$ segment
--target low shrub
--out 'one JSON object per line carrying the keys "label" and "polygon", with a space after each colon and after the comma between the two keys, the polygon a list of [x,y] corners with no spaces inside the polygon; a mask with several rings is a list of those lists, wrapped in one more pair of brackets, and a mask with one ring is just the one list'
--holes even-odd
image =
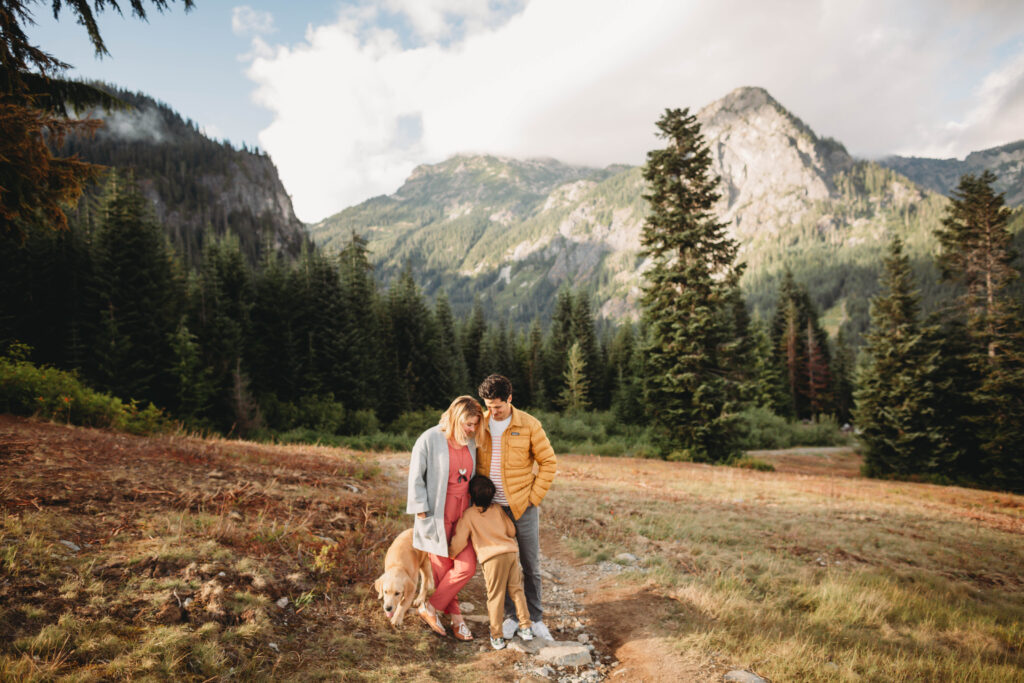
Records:
{"label": "low shrub", "polygon": [[142,434],[171,430],[176,426],[163,412],[151,404],[142,407],[135,401],[123,401],[119,398],[96,391],[84,384],[75,373],[44,366],[40,367],[20,358],[0,357],[0,412],[39,417],[45,419],[83,426],[106,427]]}
{"label": "low shrub", "polygon": [[737,415],[735,423],[737,427],[739,448],[743,450],[767,450],[782,449],[803,446],[836,446],[848,444],[850,437],[843,433],[834,417],[830,416],[822,416],[815,422],[806,423],[789,421],[766,408],[756,407],[745,410]]}
{"label": "low shrub", "polygon": [[730,463],[732,466],[746,469],[750,469],[760,471],[775,471],[775,467],[770,463],[751,456],[743,456]]}

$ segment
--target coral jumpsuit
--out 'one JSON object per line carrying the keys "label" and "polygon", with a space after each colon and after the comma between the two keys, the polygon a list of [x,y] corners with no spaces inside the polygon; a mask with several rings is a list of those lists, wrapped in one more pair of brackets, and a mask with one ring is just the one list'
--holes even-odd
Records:
{"label": "coral jumpsuit", "polygon": [[[451,615],[461,614],[457,598],[457,594],[469,581],[475,573],[477,562],[474,547],[470,544],[454,558],[449,558],[431,554],[430,557],[436,589],[430,601],[436,610],[445,612]],[[444,523],[446,538],[450,541],[454,535],[456,524],[470,504],[468,481],[474,474],[473,459],[467,446],[454,445],[449,439],[448,443],[449,459],[449,474],[444,511]]]}

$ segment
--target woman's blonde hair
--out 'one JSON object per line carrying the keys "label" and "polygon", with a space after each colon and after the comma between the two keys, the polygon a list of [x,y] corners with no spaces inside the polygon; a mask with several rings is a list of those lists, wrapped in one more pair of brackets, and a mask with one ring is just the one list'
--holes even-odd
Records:
{"label": "woman's blonde hair", "polygon": [[452,439],[461,445],[467,445],[468,439],[462,430],[457,428],[463,421],[475,417],[483,419],[483,410],[479,403],[470,395],[462,395],[453,400],[449,407],[441,416],[439,423],[440,428],[447,438]]}

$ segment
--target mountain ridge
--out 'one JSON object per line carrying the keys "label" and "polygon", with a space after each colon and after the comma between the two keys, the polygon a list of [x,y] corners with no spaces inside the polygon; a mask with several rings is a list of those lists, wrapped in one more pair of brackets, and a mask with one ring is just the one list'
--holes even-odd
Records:
{"label": "mountain ridge", "polygon": [[[491,310],[515,323],[550,314],[558,288],[569,285],[589,290],[599,315],[612,320],[637,319],[644,260],[640,252],[640,237],[647,210],[642,168],[617,165],[601,169],[569,166],[553,160],[522,160],[482,155],[459,155],[440,164],[419,166],[409,182],[392,195],[375,198],[326,219],[309,228],[315,241],[330,251],[350,229],[366,235],[380,279],[386,283],[404,267],[410,267],[427,296],[444,288],[456,312],[466,312],[476,296]],[[712,172],[721,178],[721,198],[714,209],[740,247],[740,259],[748,265],[742,284],[750,308],[761,317],[771,315],[775,290],[787,268],[805,282],[832,331],[847,324],[855,337],[866,329],[870,296],[877,290],[877,277],[886,243],[896,234],[904,240],[928,293],[940,287],[932,256],[938,248],[934,234],[948,199],[880,163],[854,158],[839,141],[820,136],[761,87],[741,87],[695,112],[712,156]],[[544,170],[546,184],[529,184],[520,179]],[[400,216],[380,209],[401,205]]]}
{"label": "mountain ridge", "polygon": [[81,112],[104,120],[104,125],[93,138],[74,136],[68,139],[61,153],[78,155],[83,160],[131,173],[173,241],[189,262],[197,260],[208,230],[218,235],[232,234],[238,237],[243,251],[252,262],[256,262],[265,244],[296,257],[308,240],[305,225],[295,216],[290,197],[284,188],[272,159],[266,154],[246,148],[236,149],[226,142],[219,142],[208,137],[194,124],[166,105],[145,94],[118,89],[105,84],[96,84],[131,106],[128,110]]}

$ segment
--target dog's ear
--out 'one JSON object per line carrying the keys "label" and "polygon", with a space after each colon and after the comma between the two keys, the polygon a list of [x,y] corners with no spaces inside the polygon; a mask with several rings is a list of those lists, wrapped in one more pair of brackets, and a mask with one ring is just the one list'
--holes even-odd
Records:
{"label": "dog's ear", "polygon": [[416,584],[415,580],[407,576],[404,580],[404,588],[403,599],[413,595],[416,591]]}
{"label": "dog's ear", "polygon": [[375,580],[373,586],[377,593],[379,599],[383,599],[383,580],[385,575],[383,574]]}

